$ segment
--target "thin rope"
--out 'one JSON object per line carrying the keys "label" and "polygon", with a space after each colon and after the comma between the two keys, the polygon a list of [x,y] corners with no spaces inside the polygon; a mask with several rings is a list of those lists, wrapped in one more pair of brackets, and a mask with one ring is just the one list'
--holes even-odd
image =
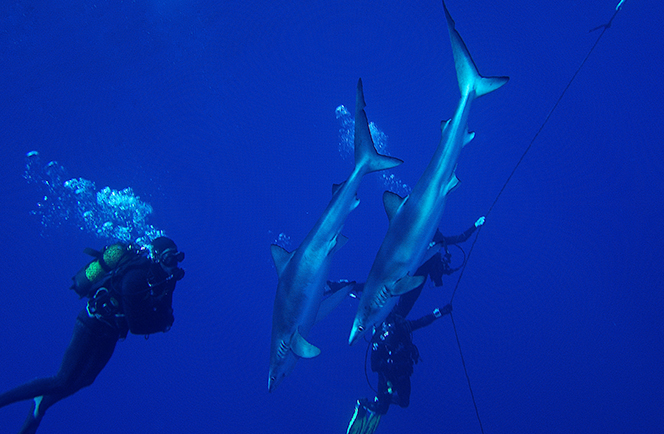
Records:
{"label": "thin rope", "polygon": [[[600,29],[603,29],[597,39],[564,89],[518,161],[491,205],[485,216],[489,215],[508,184],[540,133],[548,122],[564,96],[594,50],[597,46],[605,32],[610,28],[614,19],[619,11],[620,11],[625,0],[620,0],[612,16],[608,22],[590,30],[590,32]],[[480,431],[484,434],[483,428],[477,405],[461,348],[457,330],[452,313],[450,315],[464,371],[467,381],[472,400],[480,427]],[[475,236],[468,253],[464,261],[456,284],[450,300],[451,305],[457,290],[482,228],[481,225],[476,232]]]}
{"label": "thin rope", "polygon": [[[605,32],[610,28],[613,21],[617,14],[621,9],[624,0],[620,0],[614,13],[608,23],[601,25],[590,30],[590,32],[597,30],[601,28],[602,31],[593,45],[573,75],[535,134],[511,172],[485,215],[488,216],[491,212],[518,168],[532,147],[533,144],[549,120],[573,82],[600,41]],[[479,226],[469,252],[464,262],[458,279],[453,292],[450,303],[452,303],[468,261],[469,260],[478,237],[483,226]]]}
{"label": "thin rope", "polygon": [[460,341],[458,335],[456,326],[454,320],[453,315],[450,311],[450,316],[452,323],[456,339],[458,346],[462,364],[467,381],[471,396],[472,400],[480,427],[481,432],[484,433],[484,432],[478,409],[474,395],[470,380],[463,355],[461,350]]}

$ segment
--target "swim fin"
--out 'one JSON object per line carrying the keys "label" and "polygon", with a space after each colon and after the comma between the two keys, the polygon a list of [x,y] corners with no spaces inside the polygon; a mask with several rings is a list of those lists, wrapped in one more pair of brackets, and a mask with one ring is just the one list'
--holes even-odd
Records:
{"label": "swim fin", "polygon": [[350,421],[346,434],[373,434],[375,431],[381,419],[381,415],[367,407],[363,402],[367,400],[358,400],[356,402],[354,414]]}

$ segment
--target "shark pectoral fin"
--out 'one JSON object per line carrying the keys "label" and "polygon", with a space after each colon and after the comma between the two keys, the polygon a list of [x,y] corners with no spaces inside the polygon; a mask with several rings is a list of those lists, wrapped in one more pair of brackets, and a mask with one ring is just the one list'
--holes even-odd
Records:
{"label": "shark pectoral fin", "polygon": [[444,194],[448,194],[458,187],[458,186],[460,182],[458,178],[457,178],[455,174],[453,174],[451,178],[447,184],[444,189]]}
{"label": "shark pectoral fin", "polygon": [[414,276],[406,275],[397,282],[394,287],[390,290],[391,296],[399,296],[404,294],[418,287],[423,284],[426,278],[425,276]]}
{"label": "shark pectoral fin", "polygon": [[346,285],[342,287],[322,301],[319,308],[315,322],[317,323],[324,318],[333,310],[335,309],[342,300],[346,298],[355,285],[355,282],[346,282]]}
{"label": "shark pectoral fin", "polygon": [[288,262],[293,255],[294,252],[289,252],[280,246],[275,244],[271,244],[271,252],[274,263],[277,270],[278,275],[280,275]]}
{"label": "shark pectoral fin", "polygon": [[329,255],[331,255],[335,253],[342,247],[347,243],[348,239],[347,237],[341,234],[337,234],[337,235],[333,241],[333,245],[332,245],[328,254]]}
{"label": "shark pectoral fin", "polygon": [[425,254],[425,256],[422,262],[422,264],[426,263],[427,261],[433,257],[436,253],[440,252],[441,248],[441,243],[431,243],[434,245],[430,245]]}
{"label": "shark pectoral fin", "polygon": [[304,358],[312,358],[317,356],[320,354],[321,350],[308,342],[300,335],[299,330],[296,330],[292,338],[290,347],[293,352],[298,356]]}
{"label": "shark pectoral fin", "polygon": [[394,215],[405,200],[405,199],[401,197],[397,194],[390,191],[385,191],[383,195],[383,203],[389,220],[391,220]]}

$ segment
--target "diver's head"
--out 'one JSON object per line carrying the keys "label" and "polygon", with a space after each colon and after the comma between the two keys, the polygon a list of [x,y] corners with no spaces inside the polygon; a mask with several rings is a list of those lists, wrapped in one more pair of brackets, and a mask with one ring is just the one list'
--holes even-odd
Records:
{"label": "diver's head", "polygon": [[159,264],[165,272],[175,280],[180,280],[184,275],[184,270],[178,267],[178,263],[183,261],[185,257],[184,252],[179,252],[175,243],[170,238],[162,236],[155,239],[147,246],[150,252],[150,258],[155,264]]}

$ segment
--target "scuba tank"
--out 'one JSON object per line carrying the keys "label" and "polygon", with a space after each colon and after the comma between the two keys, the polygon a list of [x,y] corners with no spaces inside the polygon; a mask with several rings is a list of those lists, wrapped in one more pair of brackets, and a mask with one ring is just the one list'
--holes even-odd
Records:
{"label": "scuba tank", "polygon": [[82,268],[72,277],[73,283],[70,288],[78,294],[80,298],[87,297],[92,297],[98,286],[96,284],[103,282],[108,275],[116,268],[135,256],[137,252],[133,246],[122,243],[115,243],[104,248],[101,252],[90,248],[85,248],[84,253],[94,257],[95,259]]}

